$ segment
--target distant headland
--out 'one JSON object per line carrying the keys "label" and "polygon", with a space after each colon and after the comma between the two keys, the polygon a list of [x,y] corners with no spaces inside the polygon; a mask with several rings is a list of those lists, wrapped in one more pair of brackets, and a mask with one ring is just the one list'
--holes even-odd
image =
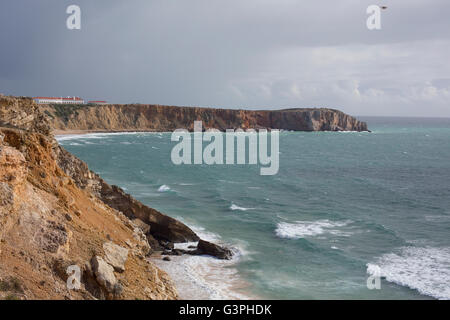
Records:
{"label": "distant headland", "polygon": [[156,132],[166,132],[184,128],[192,131],[194,121],[202,121],[205,129],[213,128],[222,131],[229,129],[276,129],[292,131],[369,131],[366,123],[359,120],[338,110],[327,108],[298,108],[278,110],[252,110],[196,107],[185,107],[143,104],[108,104],[104,101],[86,104],[81,98],[80,100],[71,100],[70,104],[62,103],[52,103],[40,104],[39,106],[49,118],[53,128],[58,132],[65,131],[99,132],[149,131]]}

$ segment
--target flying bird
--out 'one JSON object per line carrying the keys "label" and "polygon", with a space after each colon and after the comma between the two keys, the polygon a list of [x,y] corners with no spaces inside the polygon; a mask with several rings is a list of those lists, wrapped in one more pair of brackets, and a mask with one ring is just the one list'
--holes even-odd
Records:
{"label": "flying bird", "polygon": [[380,6],[380,8],[384,10],[388,8],[387,6]]}

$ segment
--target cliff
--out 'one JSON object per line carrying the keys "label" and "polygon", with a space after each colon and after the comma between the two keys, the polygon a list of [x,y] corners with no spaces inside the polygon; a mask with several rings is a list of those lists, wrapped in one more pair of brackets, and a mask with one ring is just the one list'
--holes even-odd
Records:
{"label": "cliff", "polygon": [[368,131],[367,124],[356,119],[338,110],[322,108],[316,109],[291,109],[271,111],[260,111],[240,110],[152,105],[85,105],[73,106],[53,105],[41,106],[48,116],[53,128],[58,130],[109,131],[155,131],[166,132],[182,128],[192,130],[194,121],[201,120],[205,129],[214,128],[223,131],[227,129],[247,128],[260,129],[278,129],[298,131]]}
{"label": "cliff", "polygon": [[[37,106],[31,98],[0,97],[0,299],[174,299],[178,297],[175,286],[165,272],[157,268],[147,257],[156,251],[166,254],[208,254],[223,259],[230,259],[231,251],[200,239],[191,229],[179,221],[141,203],[118,187],[109,185],[82,161],[61,147],[51,134],[53,130],[121,131],[169,131],[180,128],[192,129],[194,120],[202,120],[205,128],[229,129],[244,128],[259,128],[313,131],[324,130],[367,130],[367,125],[339,111],[328,109],[295,109],[275,111],[252,111],[142,105],[72,106]],[[174,249],[174,242],[199,241],[194,251]],[[68,272],[75,266],[80,271],[79,286],[70,290],[67,282],[78,284]]]}
{"label": "cliff", "polygon": [[[176,289],[167,274],[146,258],[155,250],[162,250],[164,246],[173,247],[173,242],[194,241],[200,240],[196,234],[184,224],[142,204],[125,193],[118,187],[109,185],[89,169],[86,164],[62,148],[50,133],[51,125],[31,99],[0,96],[0,299],[174,299],[178,297]],[[70,275],[68,266],[76,266],[80,272],[80,286],[72,290],[66,285]]]}

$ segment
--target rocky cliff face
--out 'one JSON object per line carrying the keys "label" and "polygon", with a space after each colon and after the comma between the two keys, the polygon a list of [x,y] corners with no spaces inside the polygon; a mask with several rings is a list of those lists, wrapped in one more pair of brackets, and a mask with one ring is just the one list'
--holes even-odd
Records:
{"label": "rocky cliff face", "polygon": [[214,128],[223,131],[227,129],[249,128],[258,129],[262,128],[271,129],[280,129],[298,131],[368,131],[367,124],[337,110],[323,108],[319,109],[292,109],[272,111],[257,111],[203,108],[191,107],[180,107],[153,105],[107,105],[103,106],[80,106],[76,108],[69,106],[48,106],[42,107],[48,115],[54,128],[60,130],[112,131],[171,131],[182,128],[192,130],[194,121],[199,120],[203,121],[204,128]]}
{"label": "rocky cliff face", "polygon": [[[108,206],[91,193],[78,187],[76,182],[58,165],[58,146],[52,138],[41,134],[17,129],[0,128],[0,196],[0,299],[173,299],[177,298],[177,292],[167,275],[145,259],[151,249],[145,235],[140,228],[121,212]],[[69,276],[67,271],[69,266],[77,266],[80,271],[80,289],[70,291],[66,284]],[[102,260],[101,264],[96,262]]]}
{"label": "rocky cliff face", "polygon": [[[197,235],[182,223],[144,205],[123,192],[120,188],[109,185],[88,169],[87,165],[59,146],[50,133],[50,124],[37,106],[29,99],[24,98],[0,97],[0,299],[177,299],[176,289],[167,274],[145,258],[161,245],[177,241],[197,241]],[[80,287],[73,290],[66,285],[69,279],[68,266],[76,266],[80,272]]]}
{"label": "rocky cliff face", "polygon": [[20,128],[24,130],[41,133],[45,135],[49,134],[51,130],[50,124],[47,116],[40,111],[40,107],[34,103],[34,101],[30,98],[19,98],[4,96],[0,96],[0,126],[5,127]]}
{"label": "rocky cliff face", "polygon": [[193,242],[199,240],[198,236],[189,228],[180,222],[152,208],[146,206],[129,195],[117,186],[111,186],[104,181],[100,176],[89,170],[86,164],[59,146],[56,153],[58,164],[74,181],[77,186],[100,199],[109,206],[123,213],[131,219],[139,219],[139,225],[146,224],[148,228],[147,236],[153,241],[154,239],[172,242]]}
{"label": "rocky cliff face", "polygon": [[[177,292],[168,275],[145,258],[156,249],[168,254],[208,254],[227,259],[232,252],[201,240],[196,250],[184,252],[173,248],[173,242],[198,241],[198,236],[184,224],[140,203],[117,186],[111,186],[89,169],[86,164],[59,146],[51,133],[52,130],[130,131],[169,131],[180,128],[193,129],[194,120],[202,120],[205,128],[234,129],[258,128],[314,131],[321,130],[367,130],[366,124],[336,110],[324,109],[296,109],[277,111],[251,111],[136,105],[81,106],[37,106],[30,98],[0,97],[0,299],[177,299]],[[74,290],[68,288],[70,265],[80,269],[80,287]]]}

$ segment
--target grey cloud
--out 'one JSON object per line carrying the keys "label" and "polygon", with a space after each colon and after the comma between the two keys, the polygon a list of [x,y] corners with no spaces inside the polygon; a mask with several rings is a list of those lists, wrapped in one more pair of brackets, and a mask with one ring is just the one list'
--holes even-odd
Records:
{"label": "grey cloud", "polygon": [[[445,79],[450,79],[450,66],[446,62],[450,52],[450,22],[447,17],[450,7],[448,0],[385,0],[388,9],[382,13],[383,30],[370,32],[365,26],[365,10],[372,0],[308,1],[286,0],[262,0],[230,1],[216,0],[164,1],[134,0],[130,1],[104,0],[53,1],[49,0],[16,0],[0,2],[0,92],[21,95],[74,95],[123,103],[134,102],[186,105],[218,106],[234,108],[245,107],[254,109],[311,106],[317,105],[335,107],[357,115],[421,115],[450,116]],[[82,7],[82,31],[70,31],[65,28],[65,8],[74,2]]]}

